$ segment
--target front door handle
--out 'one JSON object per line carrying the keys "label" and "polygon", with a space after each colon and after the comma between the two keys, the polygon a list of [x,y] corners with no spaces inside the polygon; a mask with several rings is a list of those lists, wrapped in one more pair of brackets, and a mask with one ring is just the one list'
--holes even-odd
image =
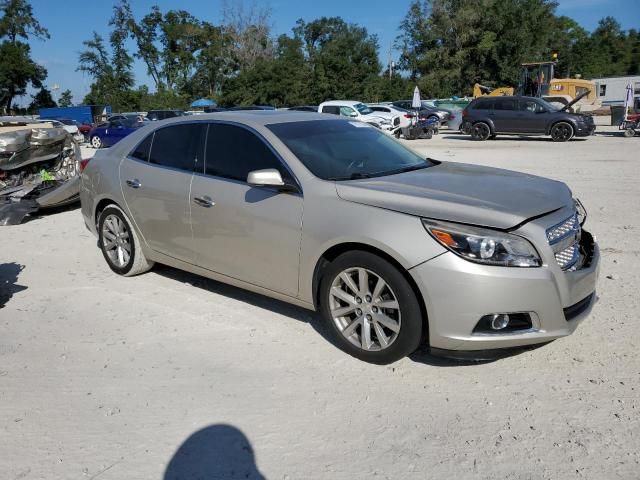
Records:
{"label": "front door handle", "polygon": [[139,180],[137,179],[128,179],[130,180],[126,180],[126,184],[130,187],[136,189],[141,187],[141,184]]}
{"label": "front door handle", "polygon": [[208,196],[203,196],[201,197],[194,197],[193,200],[197,205],[204,207],[209,208],[215,205],[215,202]]}

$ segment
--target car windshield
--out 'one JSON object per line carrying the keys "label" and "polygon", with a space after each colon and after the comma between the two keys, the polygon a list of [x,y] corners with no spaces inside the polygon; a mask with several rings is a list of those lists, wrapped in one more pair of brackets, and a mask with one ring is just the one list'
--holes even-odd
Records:
{"label": "car windshield", "polygon": [[373,113],[373,112],[369,107],[362,103],[357,103],[359,104],[354,105],[354,107],[359,113],[363,115],[367,115]]}
{"label": "car windshield", "polygon": [[313,120],[266,125],[268,129],[278,137],[314,175],[322,179],[335,181],[384,176],[434,166],[433,162],[425,159],[379,130],[363,122],[340,120]]}

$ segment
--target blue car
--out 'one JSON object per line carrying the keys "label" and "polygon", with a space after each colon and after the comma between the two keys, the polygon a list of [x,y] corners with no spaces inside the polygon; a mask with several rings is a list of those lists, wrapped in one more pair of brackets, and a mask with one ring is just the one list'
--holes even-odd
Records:
{"label": "blue car", "polygon": [[116,119],[98,125],[91,130],[89,134],[89,140],[91,145],[97,149],[104,147],[108,147],[113,145],[142,126],[143,126],[143,122],[138,122],[134,120],[124,119]]}

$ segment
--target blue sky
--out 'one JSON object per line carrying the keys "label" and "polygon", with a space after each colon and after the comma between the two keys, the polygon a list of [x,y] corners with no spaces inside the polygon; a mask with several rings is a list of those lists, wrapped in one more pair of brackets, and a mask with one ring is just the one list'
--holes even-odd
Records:
{"label": "blue sky", "polygon": [[[47,82],[49,89],[55,84],[59,85],[61,91],[68,88],[74,93],[74,102],[79,102],[88,91],[91,80],[80,72],[76,72],[78,53],[82,48],[82,41],[90,38],[93,30],[108,37],[108,23],[115,0],[91,0],[84,2],[73,0],[31,0],[35,15],[51,34],[50,41],[32,41],[32,55],[35,60],[46,67],[49,73]],[[272,26],[275,34],[289,33],[299,17],[309,21],[322,16],[341,16],[348,22],[360,24],[379,37],[381,62],[386,63],[390,44],[398,34],[398,26],[407,11],[411,0],[322,0],[316,1],[294,0],[256,0],[257,6],[270,6],[272,13]],[[558,14],[571,16],[588,30],[594,29],[599,19],[608,15],[615,17],[625,29],[640,28],[640,0],[559,0]],[[135,17],[139,18],[148,12],[152,4],[158,4],[163,11],[174,9],[185,9],[197,17],[214,23],[219,22],[223,0],[131,0]],[[149,84],[144,65],[137,62],[134,69],[137,84]],[[30,98],[26,95],[20,103],[29,103]],[[245,0],[244,5],[251,5],[251,0]]]}

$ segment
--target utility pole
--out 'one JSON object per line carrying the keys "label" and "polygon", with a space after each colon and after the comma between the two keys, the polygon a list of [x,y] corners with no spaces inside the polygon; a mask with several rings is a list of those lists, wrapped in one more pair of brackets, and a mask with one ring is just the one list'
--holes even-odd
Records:
{"label": "utility pole", "polygon": [[389,79],[391,80],[393,73],[394,63],[392,60],[392,43],[391,41],[389,45],[388,56],[388,63],[389,75]]}

